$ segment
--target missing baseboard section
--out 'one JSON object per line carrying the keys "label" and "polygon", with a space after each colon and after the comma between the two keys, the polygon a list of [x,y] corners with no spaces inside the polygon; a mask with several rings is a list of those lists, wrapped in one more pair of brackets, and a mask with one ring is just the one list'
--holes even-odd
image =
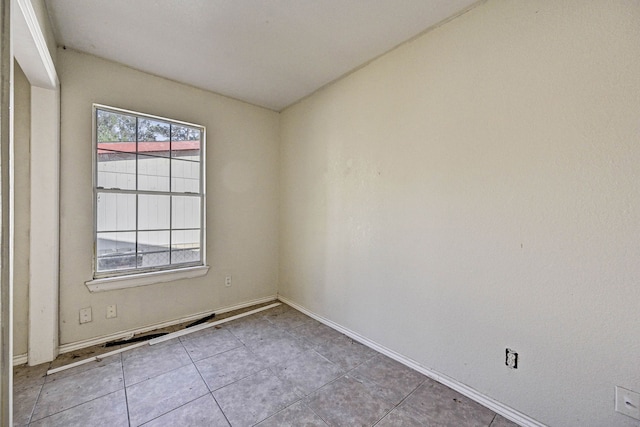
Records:
{"label": "missing baseboard section", "polygon": [[201,318],[215,313],[219,315],[233,311],[247,308],[256,305],[269,303],[277,300],[277,296],[274,295],[249,301],[243,303],[208,311],[198,313],[185,317],[143,327],[89,339],[61,345],[59,348],[59,354],[69,353],[113,341],[132,338],[134,336],[189,322],[192,322]]}
{"label": "missing baseboard section", "polygon": [[48,376],[49,375],[88,363],[95,361],[99,361],[107,357],[127,351],[136,348],[148,345],[153,345],[198,331],[232,321],[244,317],[263,311],[279,306],[281,302],[277,302],[272,304],[229,317],[213,322],[205,323],[186,329],[171,333],[146,341],[121,348],[110,352],[95,356],[76,362],[46,371]]}

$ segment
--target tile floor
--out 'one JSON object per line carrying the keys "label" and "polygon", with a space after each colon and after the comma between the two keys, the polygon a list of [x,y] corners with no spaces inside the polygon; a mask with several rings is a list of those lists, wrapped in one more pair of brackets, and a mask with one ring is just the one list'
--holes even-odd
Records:
{"label": "tile floor", "polygon": [[388,358],[283,304],[278,307],[156,345],[138,348],[48,376],[45,372],[57,362],[33,367],[16,367],[14,381],[14,426],[261,426],[456,426],[511,427],[515,424],[444,386]]}

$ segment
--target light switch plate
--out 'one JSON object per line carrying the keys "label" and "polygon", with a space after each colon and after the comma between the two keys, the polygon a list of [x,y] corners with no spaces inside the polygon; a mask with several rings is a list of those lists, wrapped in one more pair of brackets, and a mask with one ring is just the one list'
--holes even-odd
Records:
{"label": "light switch plate", "polygon": [[629,390],[619,386],[615,386],[615,411],[633,418],[640,420],[640,393]]}

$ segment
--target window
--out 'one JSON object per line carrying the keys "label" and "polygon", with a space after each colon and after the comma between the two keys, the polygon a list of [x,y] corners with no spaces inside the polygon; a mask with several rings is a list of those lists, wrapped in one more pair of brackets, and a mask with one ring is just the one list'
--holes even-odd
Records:
{"label": "window", "polygon": [[94,200],[95,238],[94,275],[96,279],[204,265],[204,166],[205,128],[201,126],[94,104]]}

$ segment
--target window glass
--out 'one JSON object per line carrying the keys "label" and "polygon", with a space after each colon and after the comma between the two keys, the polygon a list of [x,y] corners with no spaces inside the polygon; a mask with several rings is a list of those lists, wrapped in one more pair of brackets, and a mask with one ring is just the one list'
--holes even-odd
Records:
{"label": "window glass", "polygon": [[98,170],[97,183],[100,188],[136,189],[136,116],[98,110],[96,115]]}
{"label": "window glass", "polygon": [[172,229],[192,229],[199,228],[200,220],[200,198],[196,196],[172,196]]}
{"label": "window glass", "polygon": [[204,171],[202,152],[204,141],[204,128],[133,112],[94,105],[96,172],[94,193],[96,242],[95,277],[109,276],[203,264],[202,240],[204,196],[202,182]]}

